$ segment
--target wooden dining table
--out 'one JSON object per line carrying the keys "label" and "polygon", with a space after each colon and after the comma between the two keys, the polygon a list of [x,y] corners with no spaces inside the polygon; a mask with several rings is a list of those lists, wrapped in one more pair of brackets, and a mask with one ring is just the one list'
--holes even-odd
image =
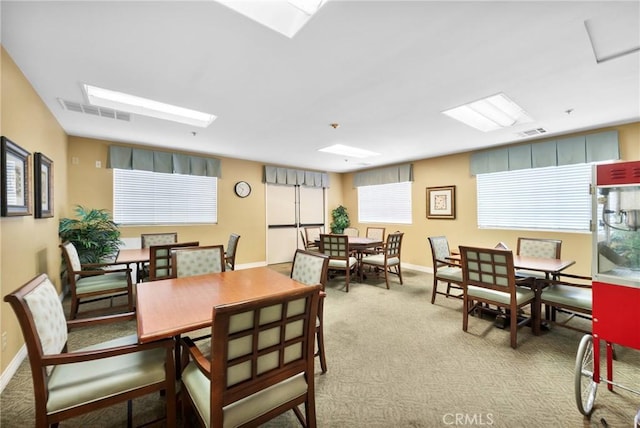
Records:
{"label": "wooden dining table", "polygon": [[165,338],[176,337],[194,330],[210,326],[212,321],[212,310],[215,305],[236,303],[253,299],[282,294],[306,286],[268,267],[259,267],[240,270],[138,283],[136,296],[137,330],[139,343],[146,343]]}
{"label": "wooden dining table", "polygon": [[[540,258],[527,256],[513,255],[514,265],[514,269],[520,269],[539,272],[551,277],[555,276],[561,273],[562,271],[575,264],[575,260],[563,259]],[[460,263],[461,257],[458,253],[447,257],[448,260]]]}

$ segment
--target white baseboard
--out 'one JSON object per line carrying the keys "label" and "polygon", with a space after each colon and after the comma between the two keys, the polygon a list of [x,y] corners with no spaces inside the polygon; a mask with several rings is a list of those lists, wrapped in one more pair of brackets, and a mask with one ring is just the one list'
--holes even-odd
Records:
{"label": "white baseboard", "polygon": [[0,393],[2,393],[16,372],[23,361],[27,356],[26,343],[20,349],[9,365],[7,367],[0,377]]}

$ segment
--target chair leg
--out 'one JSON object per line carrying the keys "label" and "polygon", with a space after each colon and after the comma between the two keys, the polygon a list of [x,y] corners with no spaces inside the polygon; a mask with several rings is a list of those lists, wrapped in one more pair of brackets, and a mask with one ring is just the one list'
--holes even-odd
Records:
{"label": "chair leg", "polygon": [[327,372],[327,368],[326,361],[324,346],[323,330],[322,321],[321,321],[319,326],[316,330],[318,353],[320,362],[321,370],[323,374]]}
{"label": "chair leg", "polygon": [[509,314],[510,322],[510,344],[513,349],[517,349],[517,336],[518,324],[517,315],[518,311],[516,310],[517,311],[513,311]]}
{"label": "chair leg", "polygon": [[385,267],[384,270],[386,286],[387,289],[389,289],[388,271],[388,270],[389,269]]}
{"label": "chair leg", "polygon": [[78,298],[74,295],[72,298],[70,310],[70,319],[76,319],[78,311],[79,301],[78,303]]}
{"label": "chair leg", "polygon": [[469,301],[466,295],[465,294],[463,301],[463,331],[466,332],[468,327],[468,317],[470,308],[469,307]]}
{"label": "chair leg", "polygon": [[348,266],[346,270],[345,269],[346,279],[346,291],[348,294],[349,290],[350,274],[350,269]]}
{"label": "chair leg", "polygon": [[437,289],[438,281],[434,273],[434,278],[432,290],[431,304],[434,304],[437,292]]}
{"label": "chair leg", "polygon": [[397,271],[397,275],[399,276],[400,284],[403,285],[403,282],[401,268],[400,264],[399,263],[396,267]]}

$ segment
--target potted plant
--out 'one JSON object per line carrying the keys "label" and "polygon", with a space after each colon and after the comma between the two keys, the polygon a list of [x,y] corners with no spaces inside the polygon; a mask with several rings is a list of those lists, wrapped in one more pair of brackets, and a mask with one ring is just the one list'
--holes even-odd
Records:
{"label": "potted plant", "polygon": [[348,215],[347,210],[344,206],[340,205],[340,206],[336,208],[332,211],[332,215],[333,221],[330,225],[332,233],[339,234],[343,233],[344,229],[350,226],[350,220]]}
{"label": "potted plant", "polygon": [[69,241],[73,243],[77,250],[81,264],[90,263],[101,263],[111,258],[116,255],[121,243],[120,238],[120,231],[116,223],[113,222],[107,210],[103,209],[87,209],[78,205],[75,210],[78,218],[64,218],[60,220],[59,227],[59,236],[63,242]]}

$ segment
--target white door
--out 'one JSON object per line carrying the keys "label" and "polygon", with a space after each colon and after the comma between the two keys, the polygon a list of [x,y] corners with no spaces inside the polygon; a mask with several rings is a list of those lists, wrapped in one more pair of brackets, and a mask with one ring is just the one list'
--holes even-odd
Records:
{"label": "white door", "polygon": [[324,226],[324,190],[320,188],[315,188],[303,186],[291,186],[271,184],[267,184],[266,196],[267,204],[267,264],[291,262],[296,249],[303,248],[299,232],[301,227],[310,226]]}

